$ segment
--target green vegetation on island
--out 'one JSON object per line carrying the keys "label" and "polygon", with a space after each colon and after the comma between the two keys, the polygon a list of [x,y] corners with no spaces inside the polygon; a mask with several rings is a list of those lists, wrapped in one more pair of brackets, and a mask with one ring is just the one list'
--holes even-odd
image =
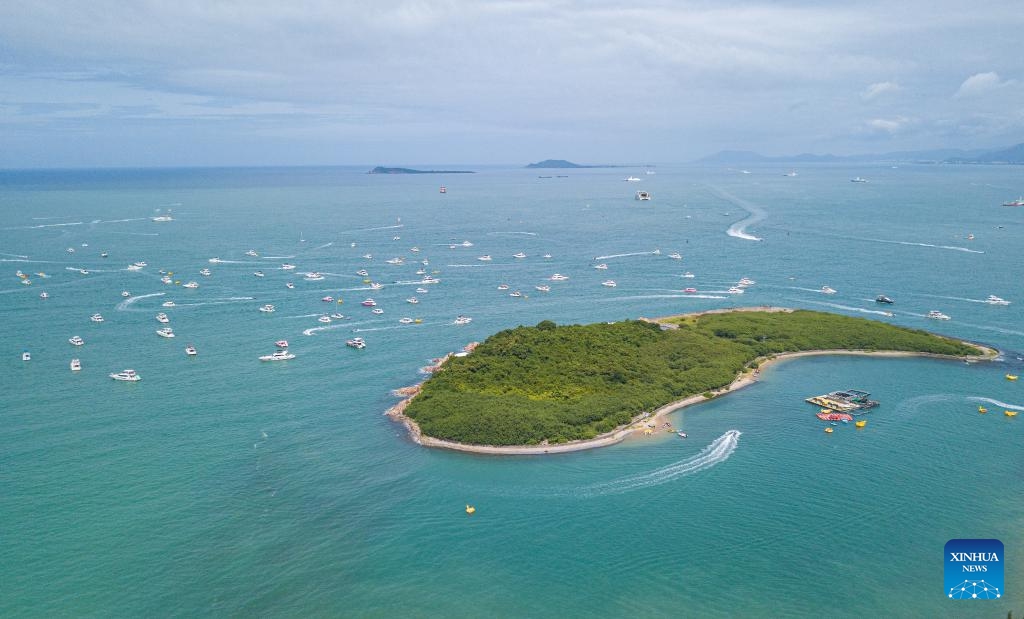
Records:
{"label": "green vegetation on island", "polygon": [[397,167],[389,167],[377,166],[368,172],[368,174],[471,174],[476,172],[465,170],[421,170]]}
{"label": "green vegetation on island", "polygon": [[629,423],[638,414],[684,398],[724,388],[759,358],[783,353],[816,350],[899,351],[957,356],[982,355],[982,349],[934,334],[870,320],[820,312],[799,310],[790,312],[738,312],[679,317],[665,320],[666,328],[644,321],[558,326],[550,321],[495,333],[467,356],[452,358],[426,382],[404,410],[426,436],[475,445],[522,445],[553,444],[595,437]]}

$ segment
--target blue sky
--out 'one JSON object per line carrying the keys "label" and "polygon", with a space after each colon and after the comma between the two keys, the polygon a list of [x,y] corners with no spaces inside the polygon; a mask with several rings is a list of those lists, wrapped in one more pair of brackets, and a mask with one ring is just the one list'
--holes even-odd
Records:
{"label": "blue sky", "polygon": [[683,1],[315,2],[75,1],[0,2],[0,167],[478,163],[521,163],[551,157],[587,162],[682,162],[723,149],[755,150],[767,154],[809,152],[845,154],[944,147],[989,148],[1024,142],[1024,9],[1019,2],[775,2]]}

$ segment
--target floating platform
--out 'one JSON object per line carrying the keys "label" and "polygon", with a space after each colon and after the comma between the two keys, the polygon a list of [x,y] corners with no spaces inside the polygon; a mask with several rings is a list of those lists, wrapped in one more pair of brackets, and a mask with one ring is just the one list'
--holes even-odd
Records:
{"label": "floating platform", "polygon": [[805,401],[814,405],[840,413],[845,413],[851,415],[862,415],[870,409],[878,406],[879,402],[869,399],[870,393],[860,390],[848,389],[841,391],[836,391],[822,395],[809,397]]}

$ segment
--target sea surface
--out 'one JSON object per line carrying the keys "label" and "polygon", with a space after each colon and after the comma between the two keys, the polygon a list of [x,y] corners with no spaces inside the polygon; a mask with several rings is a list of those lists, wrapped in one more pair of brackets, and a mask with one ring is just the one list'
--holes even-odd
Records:
{"label": "sea surface", "polygon": [[[736,169],[660,165],[649,167],[542,171],[486,166],[473,175],[370,176],[361,168],[1,171],[0,180],[0,605],[1,616],[674,617],[786,616],[993,617],[1024,612],[1024,417],[1006,418],[1003,409],[1024,410],[1024,385],[1003,377],[1024,372],[1024,209],[999,206],[1024,192],[1024,168],[1017,166],[815,166]],[[493,457],[421,448],[382,413],[397,401],[390,390],[419,382],[429,361],[505,328],[540,322],[583,323],[765,304],[840,312],[983,342],[1003,351],[992,363],[841,357],[795,359],[769,367],[755,386],[677,413],[671,418],[690,438],[664,434],[591,451],[545,456]],[[1005,544],[1006,588],[1000,601],[950,601],[943,588],[943,545],[952,538],[997,538]],[[803,398],[839,388],[864,388],[882,403],[863,430],[841,425],[829,436]],[[281,338],[290,341],[291,362],[260,363]],[[157,337],[159,311],[168,313],[175,339]],[[129,367],[144,378],[134,385],[107,377]],[[740,296],[725,292],[743,276],[757,281]],[[417,294],[420,267],[441,280]],[[197,290],[159,282],[162,269],[176,282],[198,281]],[[364,351],[345,346],[355,334],[367,340]],[[324,325],[317,317],[335,311],[347,317]],[[949,321],[927,320],[930,309],[950,315]],[[1008,306],[987,305],[988,294],[1006,298]],[[894,298],[892,307],[875,304],[879,293]],[[651,202],[633,199],[639,188],[651,192]],[[382,316],[359,303],[375,298]]]}

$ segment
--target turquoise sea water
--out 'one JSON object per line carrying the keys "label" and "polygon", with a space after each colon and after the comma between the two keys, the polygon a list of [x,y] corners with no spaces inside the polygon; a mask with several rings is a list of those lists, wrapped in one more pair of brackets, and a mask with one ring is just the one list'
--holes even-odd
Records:
{"label": "turquoise sea water", "polygon": [[[7,616],[665,616],[1002,616],[1024,612],[1024,420],[1002,416],[1004,408],[1024,409],[1024,385],[1003,378],[1024,371],[1023,210],[998,206],[1024,191],[1024,170],[1013,167],[803,167],[794,178],[773,167],[734,170],[660,166],[652,176],[638,169],[570,170],[567,178],[539,178],[536,171],[496,168],[459,176],[370,176],[361,168],[125,171],[0,172],[0,565],[0,614]],[[1005,352],[997,363],[968,364],[920,359],[815,358],[786,361],[765,371],[758,385],[674,415],[688,440],[665,435],[592,451],[544,457],[489,457],[420,448],[381,413],[396,401],[389,390],[419,381],[427,361],[504,328],[546,320],[580,323],[762,304],[838,311],[989,343]],[[943,594],[943,545],[951,538],[993,538],[1006,544],[1006,595],[995,602],[952,602]],[[842,426],[827,436],[803,398],[844,386],[868,389],[882,403],[863,430]],[[296,360],[271,364],[257,362],[281,338],[290,340]],[[422,258],[442,282],[415,294]],[[159,283],[160,269],[201,285],[196,291]],[[130,367],[144,376],[138,384],[113,382],[106,374]],[[176,339],[156,337],[158,311],[168,312]],[[351,317],[304,335],[326,310]],[[533,289],[556,271],[571,277],[545,293]],[[742,276],[758,281],[742,295],[724,294]],[[371,291],[354,272],[364,268],[385,288]],[[369,345],[360,352],[343,345],[355,330]],[[386,312],[376,317],[358,303],[370,295]],[[528,296],[518,300],[495,288],[504,282]],[[947,323],[923,318],[933,308],[952,316]],[[1009,307],[984,304],[989,293],[1009,299]],[[883,292],[897,303],[881,309],[872,300]],[[632,199],[640,187],[653,193],[650,203]],[[325,280],[304,282],[300,273],[316,270]],[[172,222],[150,221],[159,211],[172,211]],[[76,350],[66,340],[77,333],[87,342]],[[468,326],[451,324],[460,313],[474,318]],[[402,316],[423,318],[420,325],[399,325]],[[83,371],[70,373],[70,358],[81,358]],[[320,301],[327,294],[345,299],[341,306]],[[149,265],[137,273],[125,268],[140,259]],[[185,344],[195,343],[199,357],[186,358]]]}

